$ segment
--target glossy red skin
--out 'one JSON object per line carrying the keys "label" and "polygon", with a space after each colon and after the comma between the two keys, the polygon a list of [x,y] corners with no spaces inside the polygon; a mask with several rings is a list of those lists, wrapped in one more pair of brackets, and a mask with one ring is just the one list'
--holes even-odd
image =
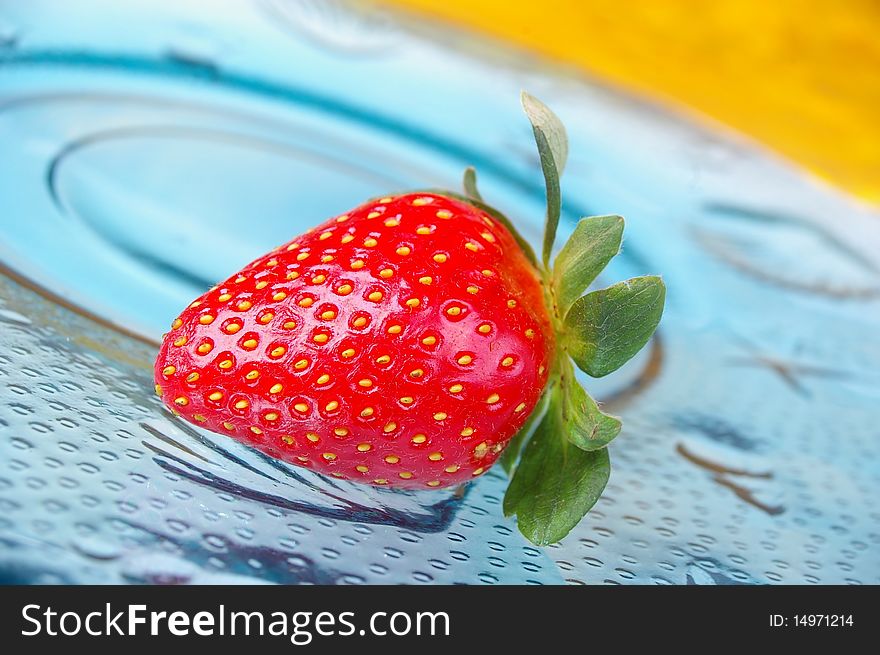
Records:
{"label": "glossy red skin", "polygon": [[[462,483],[486,472],[534,408],[547,381],[553,347],[553,333],[536,272],[504,225],[467,203],[425,192],[372,201],[327,222],[259,258],[186,308],[164,339],[155,366],[157,389],[168,406],[192,423],[235,438],[287,462],[346,479],[396,487],[430,489]],[[213,345],[208,354],[197,351],[204,342]],[[230,322],[242,324],[236,333],[227,332]],[[326,343],[315,342],[316,334],[327,334]],[[353,287],[345,296],[344,283]]]}

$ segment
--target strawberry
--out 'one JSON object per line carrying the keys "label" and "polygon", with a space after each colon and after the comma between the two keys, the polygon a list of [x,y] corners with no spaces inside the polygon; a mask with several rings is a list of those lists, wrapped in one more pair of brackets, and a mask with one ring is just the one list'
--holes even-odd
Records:
{"label": "strawberry", "polygon": [[540,262],[507,218],[481,200],[472,168],[465,172],[465,195],[439,190],[384,196],[334,218],[262,256],[191,303],[173,322],[155,361],[156,391],[173,411],[192,423],[237,439],[282,460],[340,478],[399,488],[432,489],[465,482],[485,473],[500,457],[511,478],[504,500],[504,513],[517,516],[520,530],[537,545],[560,540],[596,502],[610,475],[607,445],[620,431],[621,421],[604,413],[575,378],[574,365],[593,378],[610,374],[643,347],[660,321],[666,290],[658,276],[639,277],[585,294],[586,289],[620,248],[624,220],[617,216],[583,218],[552,262],[551,258],[561,211],[559,182],[568,152],[564,127],[546,105],[523,93],[523,105],[535,135],[547,190],[547,220]]}
{"label": "strawberry", "polygon": [[206,428],[235,437],[275,457],[337,477],[396,487],[421,488],[446,487],[485,473],[534,408],[547,380],[553,348],[553,335],[538,274],[505,226],[472,204],[436,193],[412,193],[378,199],[330,220],[261,257],[197,299],[175,319],[156,360],[156,379],[166,403],[183,417]]}

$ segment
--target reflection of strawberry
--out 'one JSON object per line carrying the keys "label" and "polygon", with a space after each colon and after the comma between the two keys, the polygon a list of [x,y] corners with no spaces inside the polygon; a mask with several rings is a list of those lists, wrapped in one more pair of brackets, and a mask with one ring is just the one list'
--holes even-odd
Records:
{"label": "reflection of strawberry", "polygon": [[533,128],[546,184],[547,220],[540,261],[505,217],[481,201],[472,169],[465,172],[465,197],[446,191],[413,193],[378,199],[331,220],[258,259],[192,303],[173,323],[156,361],[157,391],[169,406],[188,420],[238,439],[286,461],[338,477],[394,487],[437,489],[484,474],[504,449],[503,466],[512,476],[503,501],[504,514],[517,516],[520,531],[536,545],[562,539],[599,498],[611,472],[606,445],[620,433],[621,421],[604,413],[575,378],[574,365],[593,378],[610,374],[635,355],[648,341],[662,316],[666,288],[658,276],[637,277],[587,294],[586,290],[620,248],[624,220],[616,215],[581,219],[555,259],[551,258],[561,213],[560,182],[568,151],[565,128],[546,106],[525,93],[522,102]]}
{"label": "reflection of strawberry", "polygon": [[164,340],[156,365],[156,380],[166,403],[189,421],[236,438],[284,460],[343,478],[407,488],[443,487],[484,473],[535,407],[548,378],[553,336],[538,274],[506,227],[490,214],[467,202],[431,192],[381,198],[333,219],[261,257],[195,301],[174,322]]}

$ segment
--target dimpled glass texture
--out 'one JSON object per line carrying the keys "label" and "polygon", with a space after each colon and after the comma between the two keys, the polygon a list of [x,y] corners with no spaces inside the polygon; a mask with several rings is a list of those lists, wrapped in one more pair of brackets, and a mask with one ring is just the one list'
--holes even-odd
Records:
{"label": "dimpled glass texture", "polygon": [[[0,7],[0,578],[3,582],[136,583],[241,582],[547,584],[880,583],[880,339],[880,215],[807,177],[751,143],[612,90],[452,31],[335,0],[159,1],[55,3],[37,0]],[[529,241],[539,241],[544,190],[527,122],[517,106],[521,87],[544,99],[566,121],[570,138],[561,238],[586,214],[618,213],[627,217],[625,249],[596,284],[645,273],[663,273],[669,291],[665,318],[651,344],[620,372],[585,384],[625,426],[611,448],[613,470],[608,488],[594,510],[558,545],[541,550],[527,543],[500,510],[506,479],[497,467],[463,489],[397,491],[321,477],[174,418],[153,394],[152,363],[160,336],[187,303],[246,263],[321,221],[383,194],[414,188],[457,188],[464,166],[477,166],[483,196],[511,216]]]}

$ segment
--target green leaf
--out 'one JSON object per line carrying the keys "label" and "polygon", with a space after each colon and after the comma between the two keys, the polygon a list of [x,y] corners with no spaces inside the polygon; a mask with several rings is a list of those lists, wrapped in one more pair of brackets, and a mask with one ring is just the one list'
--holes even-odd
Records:
{"label": "green leaf", "polygon": [[511,475],[515,467],[523,446],[533,429],[536,420],[541,417],[546,409],[547,401],[549,394],[545,393],[538,402],[522,427],[511,439],[503,452],[498,459],[498,461],[507,474]]}
{"label": "green leaf", "polygon": [[593,377],[601,377],[616,370],[630,359],[646,344],[658,325],[663,312],[665,297],[665,285],[658,276],[645,276],[631,279],[585,295],[574,303],[565,319],[565,347],[579,368]]}
{"label": "green leaf", "polygon": [[505,516],[516,514],[520,531],[535,545],[546,545],[557,542],[567,535],[597,501],[606,485],[610,474],[610,462],[607,448],[588,452],[574,446],[565,436],[560,397],[554,393],[547,412],[523,452],[521,459],[505,494],[503,505]]}
{"label": "green leaf", "polygon": [[483,200],[477,188],[477,180],[475,168],[471,166],[466,168],[463,178],[463,186],[465,195],[473,200],[482,201]]}
{"label": "green leaf", "polygon": [[570,441],[579,448],[587,451],[596,450],[604,447],[619,434],[622,424],[618,418],[602,413],[596,402],[585,390],[574,376],[574,372],[568,360],[564,365],[566,373],[561,382],[559,392],[561,396],[564,431]]}
{"label": "green leaf", "polygon": [[443,189],[421,189],[416,192],[429,193],[434,193],[447,196],[465,202],[474,206],[490,215],[507,228],[514,238],[523,253],[532,265],[537,269],[538,265],[536,256],[531,246],[519,233],[509,218],[508,218],[498,210],[482,201],[454,192]]}
{"label": "green leaf", "polygon": [[571,306],[583,293],[614,256],[619,252],[624,228],[624,218],[614,215],[586,217],[579,221],[572,234],[555,259],[553,272],[559,315],[564,317]]}
{"label": "green leaf", "polygon": [[566,131],[560,119],[545,105],[538,99],[523,91],[521,95],[522,106],[531,123],[539,154],[546,187],[547,201],[547,212],[542,257],[544,265],[548,264],[554,243],[560,217],[561,207],[560,179],[568,157],[568,143]]}

